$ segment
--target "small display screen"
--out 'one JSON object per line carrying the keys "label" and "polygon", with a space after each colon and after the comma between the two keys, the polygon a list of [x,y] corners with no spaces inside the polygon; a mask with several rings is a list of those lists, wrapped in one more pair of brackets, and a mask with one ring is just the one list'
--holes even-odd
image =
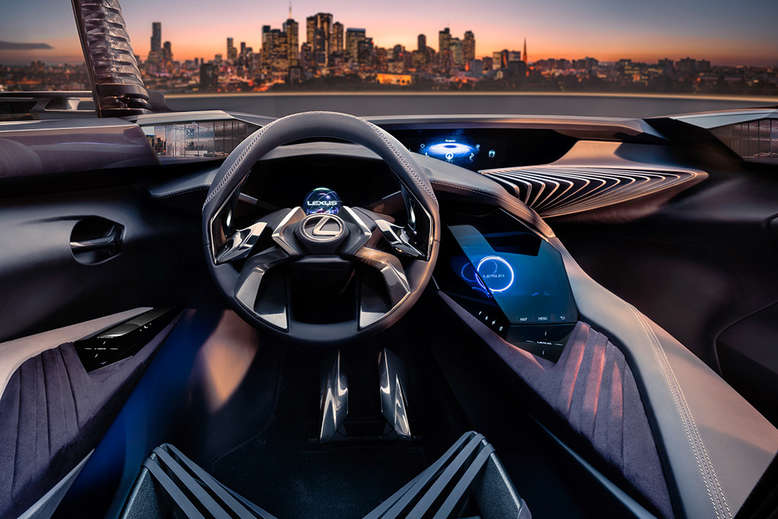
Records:
{"label": "small display screen", "polygon": [[567,153],[576,140],[552,131],[535,129],[529,130],[510,128],[476,128],[451,130],[439,129],[387,129],[412,152],[472,170],[479,170],[547,163],[554,161]]}
{"label": "small display screen", "polygon": [[[423,142],[418,145],[418,152],[431,157],[467,167],[474,166],[481,152],[481,144],[469,142],[463,138],[454,136],[426,142]],[[485,152],[489,158],[494,159],[496,154],[495,149],[490,149]]]}
{"label": "small display screen", "polygon": [[508,322],[515,325],[530,324],[555,324],[575,322],[578,317],[560,254],[552,246],[530,232],[518,231],[498,232],[483,234],[472,225],[453,225],[448,228],[463,254],[453,254],[448,259],[451,263],[452,274],[460,281],[459,286],[466,289],[462,296],[481,300],[485,303],[493,301],[501,310]]}

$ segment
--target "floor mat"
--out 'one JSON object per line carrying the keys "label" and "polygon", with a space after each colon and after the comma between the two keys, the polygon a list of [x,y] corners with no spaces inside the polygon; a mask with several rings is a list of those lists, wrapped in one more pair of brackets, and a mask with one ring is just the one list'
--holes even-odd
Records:
{"label": "floor mat", "polygon": [[425,467],[425,458],[421,447],[410,445],[352,445],[333,448],[321,447],[299,450],[290,445],[286,446],[256,439],[219,460],[215,468],[215,476],[236,491],[279,517],[327,517],[358,518],[363,516],[411,479]]}
{"label": "floor mat", "polygon": [[343,517],[361,517],[414,477],[429,461],[421,442],[404,440],[320,444],[314,440],[318,427],[319,370],[315,363],[303,364],[294,362],[295,354],[287,357],[276,414],[268,429],[217,458],[208,468],[215,477],[234,490],[279,517],[288,518]]}

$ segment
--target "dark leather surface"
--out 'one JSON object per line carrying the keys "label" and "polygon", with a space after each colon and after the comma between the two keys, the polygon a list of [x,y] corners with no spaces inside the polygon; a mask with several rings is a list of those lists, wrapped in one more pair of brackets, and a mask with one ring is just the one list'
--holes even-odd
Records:
{"label": "dark leather surface", "polygon": [[584,323],[578,323],[557,363],[553,363],[514,346],[504,340],[442,292],[443,299],[502,359],[523,380],[578,433],[589,442],[596,452],[614,469],[619,472],[665,517],[673,517],[672,505],[660,459],[637,385],[621,351],[603,335]]}
{"label": "dark leather surface", "polygon": [[678,493],[680,509],[688,517],[729,518],[736,514],[778,450],[778,431],[757,411],[716,373],[675,339],[632,306],[600,286],[584,272],[556,238],[551,242],[562,254],[573,292],[581,317],[603,331],[623,352],[635,375],[648,413],[653,421],[655,438],[667,461],[666,469]]}
{"label": "dark leather surface", "polygon": [[150,357],[176,322],[172,322],[160,332],[134,356],[92,372],[86,372],[72,343],[67,343],[29,359],[13,374],[0,401],[0,468],[0,517],[13,517],[23,512],[43,495],[82,460],[98,443],[126,398]]}

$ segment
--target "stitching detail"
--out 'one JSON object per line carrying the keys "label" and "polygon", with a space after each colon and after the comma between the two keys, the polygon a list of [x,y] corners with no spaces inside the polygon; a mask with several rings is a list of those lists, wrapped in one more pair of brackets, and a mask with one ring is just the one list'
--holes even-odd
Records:
{"label": "stitching detail", "polygon": [[239,156],[231,165],[227,172],[217,185],[214,190],[209,193],[204,204],[206,205],[215,198],[218,193],[220,192],[233,176],[237,168],[237,166],[242,164],[248,154],[249,154],[256,144],[258,140],[273,123],[270,123],[256,131],[254,135]]}
{"label": "stitching detail", "polygon": [[419,187],[427,194],[434,199],[435,197],[434,193],[430,185],[429,181],[425,181],[416,170],[414,166],[406,160],[406,158],[398,152],[391,140],[387,138],[386,132],[378,127],[374,123],[367,122],[373,131],[386,145],[393,154],[397,160],[401,162],[405,170],[411,174],[412,178]]}
{"label": "stitching detail", "polygon": [[669,387],[685,433],[696,462],[716,517],[732,518],[732,513],[710,457],[685,396],[660,341],[651,326],[646,323],[646,318],[630,304],[629,309],[637,319],[653,346],[660,367],[666,382]]}

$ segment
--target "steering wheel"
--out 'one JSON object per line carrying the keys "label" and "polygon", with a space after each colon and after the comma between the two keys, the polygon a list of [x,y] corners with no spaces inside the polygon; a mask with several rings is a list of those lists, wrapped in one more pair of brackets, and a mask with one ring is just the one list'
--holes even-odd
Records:
{"label": "steering wheel", "polygon": [[[202,229],[207,265],[218,286],[232,306],[247,321],[281,336],[300,341],[319,343],[337,343],[387,328],[399,320],[418,300],[430,279],[438,256],[440,233],[439,206],[430,182],[406,148],[392,136],[374,124],[350,115],[331,112],[304,112],[280,118],[251,134],[232,151],[220,168],[209,189],[202,211]],[[399,226],[392,217],[326,200],[272,212],[247,227],[235,229],[231,224],[241,185],[261,158],[276,147],[293,142],[312,138],[339,139],[362,145],[379,155],[398,179],[405,208],[404,220]],[[354,182],[371,182],[365,177]]]}

